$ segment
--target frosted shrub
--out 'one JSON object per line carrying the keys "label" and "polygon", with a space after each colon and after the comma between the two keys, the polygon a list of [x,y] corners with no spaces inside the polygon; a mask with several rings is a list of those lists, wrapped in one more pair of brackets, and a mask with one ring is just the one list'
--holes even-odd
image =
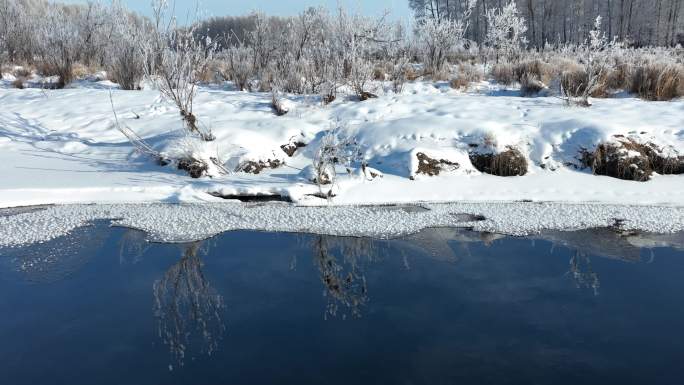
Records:
{"label": "frosted shrub", "polygon": [[518,15],[517,7],[515,1],[511,1],[501,9],[491,8],[486,12],[486,18],[488,25],[488,29],[484,43],[495,53],[497,64],[501,56],[508,59],[516,59],[521,51],[527,44],[527,38],[524,36],[527,31],[527,26],[524,18]]}
{"label": "frosted shrub", "polygon": [[417,32],[417,37],[427,71],[431,73],[433,78],[438,78],[443,77],[447,60],[449,56],[459,43],[463,42],[468,26],[467,22],[474,7],[477,2],[471,0],[467,3],[465,12],[461,20],[438,17],[428,17],[418,21]]}
{"label": "frosted shrub", "polygon": [[166,0],[156,0],[154,4],[155,22],[156,28],[152,31],[153,37],[149,43],[144,47],[145,57],[153,61],[145,66],[148,71],[152,70],[155,73],[147,73],[148,77],[155,82],[161,94],[176,105],[190,133],[198,134],[204,140],[213,140],[211,133],[202,131],[193,112],[193,103],[199,81],[199,77],[207,68],[212,60],[216,45],[209,37],[204,41],[195,40],[196,24],[184,29],[179,29],[175,23],[175,18],[165,21],[168,4]]}
{"label": "frosted shrub", "polygon": [[242,90],[246,90],[248,86],[250,78],[253,72],[253,68],[252,63],[253,53],[251,48],[245,46],[240,43],[236,46],[230,48],[221,55],[227,63],[227,74],[224,74],[225,77],[233,81],[237,89]]}
{"label": "frosted shrub", "polygon": [[[606,75],[611,68],[608,60],[606,51],[612,48],[614,44],[608,41],[605,35],[601,30],[601,16],[597,16],[589,38],[584,48],[583,67],[583,72],[572,75],[564,72],[561,83],[562,87],[562,91],[565,96],[567,101],[582,106],[590,106],[589,97],[605,87],[605,83]],[[576,77],[581,77],[582,81],[578,84],[574,85],[575,89],[566,88],[573,82],[569,82],[570,76]]]}
{"label": "frosted shrub", "polygon": [[115,9],[115,15],[114,28],[108,50],[109,62],[108,69],[110,78],[117,83],[125,90],[134,90],[139,89],[141,81],[145,73],[143,56],[140,51],[142,36],[142,31],[133,18],[124,8]]}
{"label": "frosted shrub", "polygon": [[[350,135],[347,128],[343,125],[339,125],[333,129],[327,131],[321,139],[312,159],[313,163],[313,180],[319,187],[321,194],[329,198],[333,196],[333,187],[337,178],[337,166],[345,167],[348,173],[351,173],[352,168],[355,164],[364,162],[363,153],[360,146],[354,137]],[[323,192],[323,186],[330,186],[327,192]]]}
{"label": "frosted shrub", "polygon": [[39,29],[42,39],[39,49],[41,60],[43,64],[43,68],[47,75],[54,75],[58,76],[57,87],[62,88],[72,82],[73,74],[73,67],[77,60],[79,51],[79,38],[78,31],[74,24],[70,22],[70,16],[64,7],[52,4],[48,4],[45,17],[35,22],[39,23]]}

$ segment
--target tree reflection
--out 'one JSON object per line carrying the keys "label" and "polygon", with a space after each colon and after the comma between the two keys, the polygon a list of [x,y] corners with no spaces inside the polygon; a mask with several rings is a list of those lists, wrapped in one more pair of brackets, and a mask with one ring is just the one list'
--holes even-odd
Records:
{"label": "tree reflection", "polygon": [[[320,235],[313,240],[313,257],[325,289],[324,294],[328,301],[324,313],[325,320],[329,317],[336,317],[340,313],[344,320],[348,314],[354,317],[361,317],[363,308],[368,300],[367,284],[362,264],[364,258],[372,262],[380,257],[380,250],[378,246],[373,240],[362,238],[340,238]],[[333,250],[337,250],[342,257],[339,261]],[[348,309],[349,313],[344,313],[342,308]]]}
{"label": "tree reflection", "polygon": [[150,249],[150,243],[148,242],[146,233],[138,230],[131,229],[127,229],[122,235],[118,242],[119,248],[119,261],[121,265],[130,264],[136,264],[141,261],[142,257]]}
{"label": "tree reflection", "polygon": [[221,312],[224,307],[223,298],[211,287],[202,270],[203,264],[199,254],[201,243],[197,242],[186,246],[182,258],[167,271],[161,279],[156,281],[153,286],[154,300],[154,314],[158,321],[158,333],[164,344],[168,346],[172,355],[178,364],[182,366],[186,357],[192,350],[193,345],[197,346],[200,354],[211,355],[217,348],[225,330],[221,317]]}
{"label": "tree reflection", "polygon": [[592,270],[593,269],[590,258],[578,250],[570,260],[570,266],[569,273],[573,279],[578,289],[587,288],[591,288],[595,296],[598,295],[598,291],[600,287],[600,282],[598,274]]}

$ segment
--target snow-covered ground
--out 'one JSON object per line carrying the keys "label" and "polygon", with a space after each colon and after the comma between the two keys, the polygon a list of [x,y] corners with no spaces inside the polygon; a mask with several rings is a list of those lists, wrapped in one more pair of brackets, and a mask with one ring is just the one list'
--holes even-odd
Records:
{"label": "snow-covered ground", "polygon": [[[81,81],[65,90],[13,89],[5,79],[0,89],[0,207],[63,203],[207,202],[224,202],[212,195],[276,194],[286,196],[299,205],[339,205],[432,202],[499,202],[522,201],[684,206],[684,176],[655,176],[648,182],[624,181],[577,169],[579,152],[620,135],[654,143],[668,151],[684,153],[684,101],[649,102],[626,96],[595,100],[591,108],[567,107],[562,100],[552,97],[521,98],[516,91],[502,90],[484,83],[467,92],[453,90],[444,85],[421,82],[407,84],[401,94],[379,92],[381,97],[362,102],[342,97],[330,105],[322,106],[317,98],[288,97],[289,114],[279,117],[272,112],[270,94],[237,92],[228,85],[202,87],[195,101],[195,113],[203,126],[211,129],[217,140],[204,144],[193,144],[198,152],[214,154],[230,169],[247,160],[281,160],[286,166],[265,170],[258,175],[240,173],[194,180],[171,165],[162,168],[137,152],[116,128],[110,100],[110,89],[119,119],[162,153],[186,151],[188,139],[181,131],[181,120],[176,109],[154,90],[122,91],[108,81]],[[320,189],[305,178],[301,170],[312,164],[312,156],[325,131],[340,124],[358,141],[370,166],[385,175],[374,179],[357,172],[341,176],[330,201],[313,197]],[[475,144],[503,149],[510,145],[520,149],[529,160],[529,172],[526,176],[505,178],[479,173],[468,160],[468,152]],[[415,175],[417,152],[459,163],[455,170],[435,176]],[[280,146],[297,141],[309,143],[290,158]]]}

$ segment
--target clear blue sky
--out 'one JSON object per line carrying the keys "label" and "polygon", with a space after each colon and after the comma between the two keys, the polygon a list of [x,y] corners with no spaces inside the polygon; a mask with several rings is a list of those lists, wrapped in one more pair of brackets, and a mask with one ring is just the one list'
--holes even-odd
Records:
{"label": "clear blue sky", "polygon": [[[260,10],[270,15],[284,16],[295,15],[309,6],[317,6],[322,5],[330,9],[335,9],[338,3],[347,9],[359,11],[366,15],[380,15],[385,10],[389,10],[393,19],[400,19],[407,20],[409,16],[408,0],[274,0],[199,0],[200,9],[209,16],[243,15],[255,10]],[[176,0],[176,13],[181,23],[185,20],[189,11],[194,11],[197,0]],[[151,0],[122,0],[130,9],[146,15],[150,14]],[[61,2],[74,3],[86,3],[86,0],[61,0]],[[109,0],[103,0],[105,4]]]}

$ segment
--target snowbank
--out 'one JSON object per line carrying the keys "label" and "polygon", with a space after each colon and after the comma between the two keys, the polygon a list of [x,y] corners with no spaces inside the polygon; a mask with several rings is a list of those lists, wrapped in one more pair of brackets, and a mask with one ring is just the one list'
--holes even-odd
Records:
{"label": "snowbank", "polygon": [[[656,175],[650,181],[641,183],[594,175],[580,168],[579,152],[612,140],[618,135],[656,144],[669,153],[684,153],[684,101],[648,102],[634,98],[596,99],[592,108],[566,107],[561,100],[551,97],[522,98],[482,87],[476,91],[465,93],[426,83],[408,83],[401,94],[386,93],[375,99],[359,102],[341,98],[324,108],[316,97],[287,97],[288,115],[278,117],[272,112],[270,94],[237,92],[228,87],[202,87],[195,101],[195,115],[218,139],[195,150],[218,158],[231,170],[246,161],[277,161],[285,166],[265,169],[257,175],[243,173],[193,180],[170,165],[162,168],[136,152],[116,129],[109,98],[110,83],[87,82],[65,90],[0,89],[0,207],[66,203],[197,202],[220,202],[214,195],[274,194],[286,196],[301,205],[343,205],[426,202],[457,202],[528,201],[684,206],[684,176]],[[178,112],[154,90],[130,91],[111,90],[119,118],[160,152],[177,153],[187,147]],[[359,143],[370,166],[385,175],[381,178],[365,178],[358,171],[348,175],[342,170],[332,201],[315,198],[320,189],[303,177],[301,170],[312,164],[312,156],[325,131],[342,122]],[[520,150],[530,164],[526,176],[505,178],[483,174],[474,169],[467,155],[473,148],[486,148],[499,151],[512,147]],[[459,164],[436,176],[415,175],[418,152]],[[281,147],[294,142],[307,143],[290,157]]]}

